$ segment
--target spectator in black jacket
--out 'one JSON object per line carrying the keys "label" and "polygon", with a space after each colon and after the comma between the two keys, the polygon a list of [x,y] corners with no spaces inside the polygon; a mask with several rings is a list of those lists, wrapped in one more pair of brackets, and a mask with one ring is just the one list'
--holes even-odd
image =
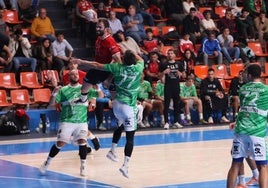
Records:
{"label": "spectator in black jacket", "polygon": [[190,12],[183,20],[183,33],[189,33],[190,35],[190,39],[195,45],[197,42],[197,41],[201,42],[201,40],[203,37],[200,30],[200,23],[199,19],[196,15],[196,8],[192,8],[194,7],[190,8]]}

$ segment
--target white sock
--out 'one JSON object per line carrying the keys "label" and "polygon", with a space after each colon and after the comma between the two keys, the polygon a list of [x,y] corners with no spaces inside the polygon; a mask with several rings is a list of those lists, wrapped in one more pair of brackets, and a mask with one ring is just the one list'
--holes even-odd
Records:
{"label": "white sock", "polygon": [[245,183],[245,179],[244,175],[239,175],[238,178],[238,182],[243,185],[245,185],[246,181]]}
{"label": "white sock", "polygon": [[130,157],[126,156],[125,156],[124,160],[124,164],[123,165],[127,167],[128,167],[128,162],[129,164]]}
{"label": "white sock", "polygon": [[181,120],[185,119],[185,115],[184,114],[180,114]]}
{"label": "white sock", "polygon": [[161,122],[164,122],[164,115],[161,115]]}
{"label": "white sock", "polygon": [[186,116],[187,120],[191,120],[191,118],[190,114],[187,114]]}
{"label": "white sock", "polygon": [[81,167],[84,167],[86,164],[86,160],[85,159],[81,159]]}
{"label": "white sock", "polygon": [[90,139],[91,140],[95,138],[95,135],[91,133],[89,133],[88,136]]}
{"label": "white sock", "polygon": [[199,118],[200,120],[205,119],[203,117],[203,113],[199,113]]}
{"label": "white sock", "polygon": [[259,172],[257,168],[253,170],[252,171],[253,177],[257,179],[258,179],[259,175]]}
{"label": "white sock", "polygon": [[112,143],[111,151],[114,153],[115,153],[115,148],[116,150],[117,144],[116,143]]}
{"label": "white sock", "polygon": [[53,158],[48,156],[46,162],[46,166],[48,166]]}

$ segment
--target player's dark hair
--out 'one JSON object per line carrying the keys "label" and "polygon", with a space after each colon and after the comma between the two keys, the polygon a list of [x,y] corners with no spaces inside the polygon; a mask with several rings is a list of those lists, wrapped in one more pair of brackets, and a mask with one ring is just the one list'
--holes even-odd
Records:
{"label": "player's dark hair", "polygon": [[136,64],[136,57],[134,53],[130,50],[126,50],[123,56],[123,61],[124,65],[129,66],[135,64]]}
{"label": "player's dark hair", "polygon": [[105,18],[99,18],[98,21],[98,23],[102,23],[101,22],[103,23],[105,28],[110,28],[110,26],[108,20]]}
{"label": "player's dark hair", "polygon": [[253,65],[249,65],[247,69],[248,74],[251,75],[252,78],[260,78],[261,74],[261,67],[257,64],[251,64]]}

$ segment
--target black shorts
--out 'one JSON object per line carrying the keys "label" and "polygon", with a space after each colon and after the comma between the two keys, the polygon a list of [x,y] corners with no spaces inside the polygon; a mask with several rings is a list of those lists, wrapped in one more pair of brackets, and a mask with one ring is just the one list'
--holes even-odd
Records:
{"label": "black shorts", "polygon": [[111,74],[110,72],[93,69],[90,69],[87,73],[85,77],[84,76],[84,81],[93,85],[95,85],[102,82],[107,79],[110,75]]}

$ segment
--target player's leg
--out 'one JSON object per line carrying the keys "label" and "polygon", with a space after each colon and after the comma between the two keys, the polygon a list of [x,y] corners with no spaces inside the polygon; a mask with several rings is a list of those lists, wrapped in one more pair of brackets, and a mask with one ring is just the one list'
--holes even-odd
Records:
{"label": "player's leg", "polygon": [[247,163],[249,166],[252,172],[252,176],[250,180],[246,183],[247,186],[256,185],[258,185],[259,173],[257,166],[254,160],[253,160],[249,157],[247,158],[246,159]]}

